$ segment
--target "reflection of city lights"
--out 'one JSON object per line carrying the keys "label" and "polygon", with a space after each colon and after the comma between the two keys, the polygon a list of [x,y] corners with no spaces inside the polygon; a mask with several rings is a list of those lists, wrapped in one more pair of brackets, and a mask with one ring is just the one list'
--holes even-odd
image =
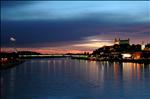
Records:
{"label": "reflection of city lights", "polygon": [[119,63],[118,65],[115,61],[113,64],[114,68],[114,76],[115,80],[118,80],[119,74],[118,76],[119,70]]}
{"label": "reflection of city lights", "polygon": [[[133,63],[123,63],[123,69],[124,79],[129,79],[127,78],[134,79],[139,79],[137,80],[141,79],[142,75],[141,72],[142,66],[144,70],[144,65],[143,64]],[[143,70],[143,72],[144,72],[144,71]]]}

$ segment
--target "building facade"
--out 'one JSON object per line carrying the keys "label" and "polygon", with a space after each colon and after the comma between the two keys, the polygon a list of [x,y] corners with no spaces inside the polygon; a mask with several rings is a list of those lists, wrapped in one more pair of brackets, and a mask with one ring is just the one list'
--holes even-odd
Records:
{"label": "building facade", "polygon": [[122,40],[119,38],[120,39],[115,38],[114,43],[115,44],[120,45],[127,44],[131,44],[129,43],[130,39],[129,38],[124,40]]}

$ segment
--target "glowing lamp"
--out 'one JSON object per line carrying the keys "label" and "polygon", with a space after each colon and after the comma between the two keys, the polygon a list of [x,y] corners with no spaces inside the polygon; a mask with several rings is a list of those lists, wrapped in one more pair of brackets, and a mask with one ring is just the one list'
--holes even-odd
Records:
{"label": "glowing lamp", "polygon": [[127,54],[122,54],[123,58],[130,58],[131,56],[131,54],[125,53]]}
{"label": "glowing lamp", "polygon": [[16,41],[16,39],[12,37],[9,39],[12,41]]}

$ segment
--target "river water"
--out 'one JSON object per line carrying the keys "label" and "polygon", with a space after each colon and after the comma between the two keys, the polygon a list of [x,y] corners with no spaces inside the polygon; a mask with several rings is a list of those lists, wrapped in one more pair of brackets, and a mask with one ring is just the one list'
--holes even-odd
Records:
{"label": "river water", "polygon": [[106,62],[108,61],[100,62],[84,60],[73,60],[66,58],[58,58],[50,59],[36,59],[28,60],[22,64],[19,65],[10,69],[0,71],[1,75],[0,81],[1,91],[1,99],[150,99],[150,64],[125,63],[113,62]]}

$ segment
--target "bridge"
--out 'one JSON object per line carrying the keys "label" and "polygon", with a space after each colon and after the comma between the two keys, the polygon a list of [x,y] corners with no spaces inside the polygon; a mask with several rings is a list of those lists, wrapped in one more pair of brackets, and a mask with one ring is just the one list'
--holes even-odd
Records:
{"label": "bridge", "polygon": [[69,55],[19,55],[19,58],[58,58],[69,57]]}
{"label": "bridge", "polygon": [[43,55],[39,54],[41,55],[19,55],[19,58],[60,58],[73,57],[81,57],[79,58],[83,57],[87,57],[87,55],[60,55],[62,54],[54,55],[55,54],[49,55],[50,54],[46,55],[42,54]]}

